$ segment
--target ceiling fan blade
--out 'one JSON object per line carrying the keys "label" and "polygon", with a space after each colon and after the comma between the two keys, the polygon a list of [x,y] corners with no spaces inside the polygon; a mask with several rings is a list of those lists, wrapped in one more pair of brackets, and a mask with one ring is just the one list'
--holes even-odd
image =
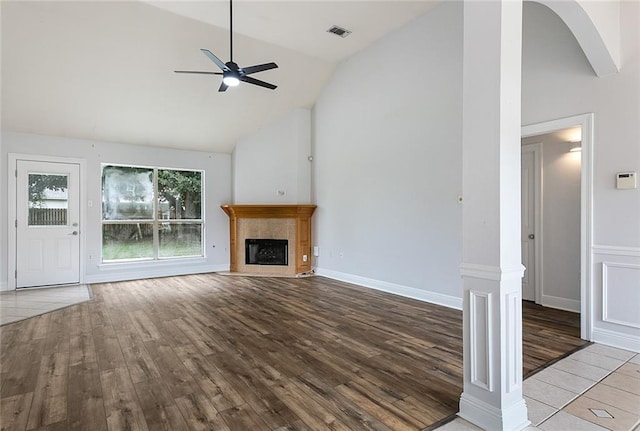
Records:
{"label": "ceiling fan blade", "polygon": [[218,91],[221,92],[225,92],[227,90],[228,86],[223,82],[222,81]]}
{"label": "ceiling fan blade", "polygon": [[218,72],[198,71],[190,71],[176,70],[175,73],[179,73],[198,74],[217,75],[223,75],[223,73],[222,72]]}
{"label": "ceiling fan blade", "polygon": [[245,75],[247,75],[276,68],[278,68],[278,64],[272,62],[270,63],[262,64],[253,66],[245,67],[241,68]]}
{"label": "ceiling fan blade", "polygon": [[272,89],[272,90],[277,88],[277,86],[254,78],[246,76],[239,77],[241,81],[260,86],[265,88]]}
{"label": "ceiling fan blade", "polygon": [[228,70],[228,67],[221,60],[208,50],[206,49],[201,49],[202,52],[212,61],[222,70],[224,71]]}

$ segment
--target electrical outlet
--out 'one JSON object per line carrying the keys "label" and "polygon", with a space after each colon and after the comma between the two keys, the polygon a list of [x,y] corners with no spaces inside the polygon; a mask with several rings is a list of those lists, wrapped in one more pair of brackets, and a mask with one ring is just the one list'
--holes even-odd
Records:
{"label": "electrical outlet", "polygon": [[302,258],[303,262],[307,262],[308,261],[308,257],[305,253]]}

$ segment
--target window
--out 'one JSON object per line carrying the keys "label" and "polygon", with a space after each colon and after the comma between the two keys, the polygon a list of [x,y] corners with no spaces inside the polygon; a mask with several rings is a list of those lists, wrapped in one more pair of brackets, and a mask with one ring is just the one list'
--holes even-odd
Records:
{"label": "window", "polygon": [[67,175],[57,174],[40,174],[28,173],[28,180],[29,187],[28,192],[28,203],[29,207],[28,226],[67,226],[68,193],[67,189],[68,185],[68,179]]}
{"label": "window", "polygon": [[176,170],[172,169],[110,165],[102,165],[102,262],[112,262],[130,260],[154,260],[172,258],[203,256],[202,240],[203,236],[202,201],[202,171]]}

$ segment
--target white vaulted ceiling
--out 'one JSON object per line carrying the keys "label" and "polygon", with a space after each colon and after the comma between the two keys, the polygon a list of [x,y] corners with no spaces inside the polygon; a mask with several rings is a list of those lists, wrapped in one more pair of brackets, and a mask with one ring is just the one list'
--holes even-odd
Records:
{"label": "white vaulted ceiling", "polygon": [[[217,71],[217,67],[200,52],[200,48],[209,49],[224,61],[229,61],[228,1],[139,2],[135,1],[76,2],[72,1],[0,1],[2,48],[2,126],[4,130],[126,143],[223,152],[231,152],[236,141],[294,108],[311,107],[337,64],[391,31],[430,9],[434,1],[251,1],[235,0],[234,5],[234,60],[243,67],[275,60],[279,68],[252,76],[279,85],[275,91],[245,84],[219,94],[220,76],[174,74],[175,69]],[[334,24],[354,32],[344,40],[325,31]]]}

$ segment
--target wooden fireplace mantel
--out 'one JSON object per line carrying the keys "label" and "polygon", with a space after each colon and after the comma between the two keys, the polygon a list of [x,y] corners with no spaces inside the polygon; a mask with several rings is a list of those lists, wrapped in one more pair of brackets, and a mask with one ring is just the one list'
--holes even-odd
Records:
{"label": "wooden fireplace mantel", "polygon": [[228,205],[221,205],[222,210],[229,216],[230,224],[230,272],[239,272],[240,267],[239,256],[244,255],[244,238],[238,238],[238,220],[243,219],[295,219],[295,237],[293,244],[294,261],[290,271],[290,275],[305,273],[311,271],[311,218],[317,206],[308,204],[299,205],[295,204],[285,205]]}

